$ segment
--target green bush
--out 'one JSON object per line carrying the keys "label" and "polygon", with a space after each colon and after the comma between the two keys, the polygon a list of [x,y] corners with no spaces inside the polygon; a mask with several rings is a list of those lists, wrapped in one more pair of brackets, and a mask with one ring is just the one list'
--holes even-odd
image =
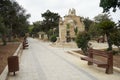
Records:
{"label": "green bush", "polygon": [[81,32],[83,33],[79,33],[76,38],[76,42],[78,47],[81,48],[81,49],[85,55],[87,55],[88,43],[90,39],[90,37],[87,32]]}
{"label": "green bush", "polygon": [[50,38],[51,43],[52,42],[55,42],[57,40],[57,36],[56,35],[52,35]]}

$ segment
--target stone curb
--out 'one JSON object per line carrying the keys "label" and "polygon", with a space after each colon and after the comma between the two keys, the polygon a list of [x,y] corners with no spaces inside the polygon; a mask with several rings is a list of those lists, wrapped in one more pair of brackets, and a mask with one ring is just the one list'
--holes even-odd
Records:
{"label": "stone curb", "polygon": [[[84,55],[78,54],[77,53],[72,51],[67,51],[70,53],[76,56],[81,57],[86,57]],[[120,72],[120,68],[113,66],[113,69],[118,72]]]}
{"label": "stone curb", "polygon": [[[0,76],[0,80],[6,80],[8,73],[8,64],[3,71]],[[22,46],[22,42],[17,49],[14,54],[14,56],[18,55],[18,53]]]}

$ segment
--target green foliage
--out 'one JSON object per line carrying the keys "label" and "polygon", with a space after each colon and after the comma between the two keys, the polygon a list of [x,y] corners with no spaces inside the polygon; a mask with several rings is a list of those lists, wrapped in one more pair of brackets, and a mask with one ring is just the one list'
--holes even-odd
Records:
{"label": "green foliage", "polygon": [[[103,33],[103,30],[100,28],[102,26],[98,24],[101,23],[102,21],[110,20],[110,16],[108,14],[99,14],[97,16],[94,17],[94,22],[91,23],[91,25],[89,25],[90,26],[88,31],[91,37],[91,38],[97,38],[101,36],[104,36],[105,33]],[[99,27],[100,26],[100,27]]]}
{"label": "green foliage", "polygon": [[103,12],[107,12],[111,9],[109,8],[113,8],[113,12],[115,12],[117,7],[120,9],[120,0],[100,0],[100,7],[104,8],[103,9]]}
{"label": "green foliage", "polygon": [[98,27],[98,23],[95,23],[91,24],[88,32],[91,38],[97,38],[102,35],[103,35],[102,30]]}
{"label": "green foliage", "polygon": [[7,37],[10,42],[11,40],[12,35],[14,38],[17,34],[17,36],[24,36],[27,31],[28,33],[28,28],[29,24],[27,20],[30,16],[29,14],[25,14],[25,12],[24,8],[23,8],[14,0],[1,0],[0,3],[0,32],[2,36],[3,45],[6,45],[6,39]]}
{"label": "green foliage", "polygon": [[48,31],[51,29],[57,28],[56,29],[57,33],[56,33],[57,35],[59,30],[58,29],[59,19],[60,15],[59,17],[58,13],[50,12],[52,11],[48,10],[46,12],[42,14],[42,16],[44,19],[42,25],[43,27],[44,25],[44,33],[45,31],[48,35]]}
{"label": "green foliage", "polygon": [[2,25],[0,22],[0,33],[2,34],[6,33],[6,29],[3,23]]}
{"label": "green foliage", "polygon": [[7,44],[6,39],[6,29],[3,24],[0,24],[0,33],[2,37],[3,46],[4,45],[6,45]]}
{"label": "green foliage", "polygon": [[[39,32],[45,32],[47,35],[49,39],[50,37],[50,36],[54,34],[58,35],[59,33],[58,34],[59,30],[58,29],[59,19],[60,15],[59,17],[58,13],[50,12],[52,11],[47,10],[45,13],[41,14],[43,18],[43,21],[37,21],[33,23],[33,27],[34,26],[31,33],[33,34],[37,34]],[[55,30],[54,31],[54,29],[55,29]]]}
{"label": "green foliage", "polygon": [[81,48],[81,49],[86,56],[88,54],[86,53],[88,48],[88,43],[90,39],[90,37],[88,33],[86,32],[81,32],[83,33],[79,33],[76,38],[76,42],[78,47]]}
{"label": "green foliage", "polygon": [[98,15],[94,17],[95,22],[99,23],[100,22],[102,21],[111,20],[110,15],[108,14],[98,14]]}
{"label": "green foliage", "polygon": [[3,19],[0,15],[0,32],[1,34],[5,33],[6,29],[3,21]]}
{"label": "green foliage", "polygon": [[75,28],[74,29],[75,34],[76,36],[78,32],[78,28],[77,27]]}
{"label": "green foliage", "polygon": [[70,29],[70,24],[68,24],[70,23],[66,24],[66,28],[69,29]]}
{"label": "green foliage", "polygon": [[57,36],[56,35],[52,35],[50,38],[51,43],[52,42],[55,42],[57,40]]}
{"label": "green foliage", "polygon": [[117,30],[114,30],[114,32],[110,33],[110,38],[113,44],[118,47],[120,53],[120,30],[119,29],[115,29]]}
{"label": "green foliage", "polygon": [[8,44],[6,42],[6,38],[5,40],[6,36],[7,30],[4,24],[2,16],[0,14],[0,33],[2,37],[3,46],[4,45]]}
{"label": "green foliage", "polygon": [[[98,26],[97,31],[101,34],[99,35],[105,36],[106,35],[107,39],[108,47],[109,45],[108,50],[112,50],[112,44],[113,44],[110,38],[110,33],[114,31],[114,28],[116,24],[113,22],[108,14],[100,14],[98,15],[94,18],[96,23],[97,23],[97,28]],[[91,29],[91,31],[92,31],[92,30]]]}
{"label": "green foliage", "polygon": [[28,33],[28,26],[29,24],[27,20],[30,16],[29,14],[25,14],[25,12],[24,8],[23,8],[14,0],[15,1],[11,0],[13,1],[9,0],[1,0],[0,5],[0,14],[3,18],[3,20],[4,24],[6,29],[7,27],[9,35],[11,36],[14,35],[12,36],[19,35],[19,36],[25,34],[27,31]]}
{"label": "green foliage", "polygon": [[32,33],[32,29],[35,27],[33,25],[29,25],[28,30],[29,28],[29,33]]}
{"label": "green foliage", "polygon": [[36,35],[38,32],[42,31],[42,22],[41,21],[37,21],[33,23],[31,33]]}
{"label": "green foliage", "polygon": [[54,35],[54,33],[53,29],[50,29],[48,32],[49,37],[50,36]]}
{"label": "green foliage", "polygon": [[110,32],[111,34],[114,30],[115,24],[113,21],[107,20],[105,21],[101,21],[99,24],[100,29],[102,29],[102,33],[106,35],[109,48],[108,46],[108,50],[112,50],[112,44],[113,44],[110,37]]}
{"label": "green foliage", "polygon": [[104,21],[101,21],[99,24],[100,29],[104,30],[103,31],[103,33],[108,34],[113,30],[116,24],[112,21],[108,20]]}
{"label": "green foliage", "polygon": [[88,18],[83,18],[83,21],[85,26],[85,30],[88,31],[89,31],[90,25],[94,22]]}

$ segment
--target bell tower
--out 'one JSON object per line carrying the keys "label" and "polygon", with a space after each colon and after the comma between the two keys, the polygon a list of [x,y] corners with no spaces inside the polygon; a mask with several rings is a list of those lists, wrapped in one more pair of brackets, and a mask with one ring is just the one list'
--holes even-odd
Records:
{"label": "bell tower", "polygon": [[76,11],[73,7],[72,9],[69,9],[68,14],[69,15],[71,16],[76,15]]}

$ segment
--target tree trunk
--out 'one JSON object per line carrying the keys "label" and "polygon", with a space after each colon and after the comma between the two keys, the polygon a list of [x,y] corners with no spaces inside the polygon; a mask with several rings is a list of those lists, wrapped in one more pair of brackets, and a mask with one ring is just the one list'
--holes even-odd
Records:
{"label": "tree trunk", "polygon": [[6,38],[6,34],[2,34],[2,39],[3,45],[7,45]]}
{"label": "tree trunk", "polygon": [[81,49],[85,56],[86,55],[87,56],[88,55],[87,52],[87,48],[81,48]]}
{"label": "tree trunk", "polygon": [[106,34],[107,37],[108,49],[106,50],[110,51],[108,50],[112,50],[112,42],[111,42],[109,34]]}
{"label": "tree trunk", "polygon": [[11,42],[12,41],[12,37],[10,33],[8,36],[8,41]]}

